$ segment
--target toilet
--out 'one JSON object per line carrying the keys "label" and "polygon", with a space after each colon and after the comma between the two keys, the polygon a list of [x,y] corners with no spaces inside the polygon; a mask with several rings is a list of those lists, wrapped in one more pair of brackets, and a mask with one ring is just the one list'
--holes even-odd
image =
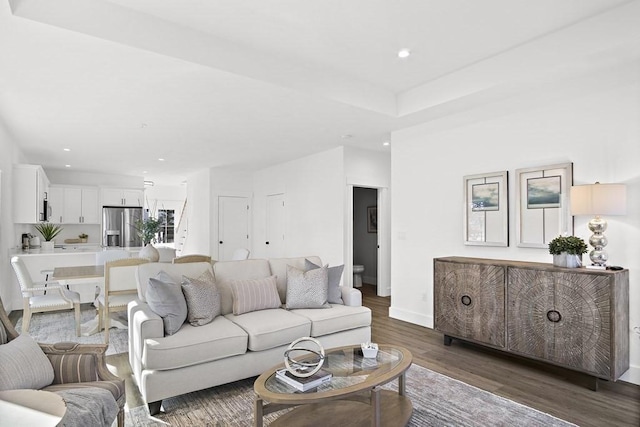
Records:
{"label": "toilet", "polygon": [[365,269],[363,265],[353,265],[353,286],[356,288],[362,287],[362,273],[363,273]]}

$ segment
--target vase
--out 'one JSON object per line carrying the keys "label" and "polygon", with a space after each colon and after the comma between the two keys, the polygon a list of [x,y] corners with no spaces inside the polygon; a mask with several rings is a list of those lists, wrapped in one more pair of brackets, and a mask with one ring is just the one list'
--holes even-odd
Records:
{"label": "vase", "polygon": [[565,252],[558,255],[553,254],[553,265],[558,267],[571,268],[577,268],[582,266],[582,255],[569,254]]}
{"label": "vase", "polygon": [[41,242],[41,250],[47,252],[52,252],[54,251],[55,243],[52,239],[51,241],[45,241]]}
{"label": "vase", "polygon": [[138,255],[139,258],[144,258],[148,259],[152,262],[158,262],[159,258],[159,253],[157,249],[151,244],[149,243],[142,249],[140,251]]}

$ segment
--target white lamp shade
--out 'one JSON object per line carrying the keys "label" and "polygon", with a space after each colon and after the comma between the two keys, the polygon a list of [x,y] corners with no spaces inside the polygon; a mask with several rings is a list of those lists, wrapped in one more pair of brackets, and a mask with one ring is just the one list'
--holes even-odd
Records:
{"label": "white lamp shade", "polygon": [[571,187],[571,194],[570,198],[572,215],[626,215],[626,185],[622,184],[604,184],[596,183],[585,185],[575,186]]}

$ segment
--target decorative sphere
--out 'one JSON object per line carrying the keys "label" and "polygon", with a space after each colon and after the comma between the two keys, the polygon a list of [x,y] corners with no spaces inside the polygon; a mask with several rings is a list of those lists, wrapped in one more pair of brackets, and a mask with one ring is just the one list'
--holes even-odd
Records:
{"label": "decorative sphere", "polygon": [[[295,376],[302,378],[309,377],[319,371],[324,362],[325,356],[325,351],[319,341],[311,337],[302,337],[292,342],[284,354],[284,361],[286,369]],[[297,360],[293,358],[292,353],[301,353],[305,356]],[[308,348],[308,343],[313,344],[317,349]],[[309,356],[315,355],[314,358]]]}
{"label": "decorative sphere", "polygon": [[608,241],[608,239],[603,235],[593,234],[589,239],[589,243],[594,247],[603,247],[607,245]]}
{"label": "decorative sphere", "polygon": [[596,265],[604,265],[608,259],[608,254],[604,251],[603,251],[595,249],[591,251],[589,255],[592,262]]}

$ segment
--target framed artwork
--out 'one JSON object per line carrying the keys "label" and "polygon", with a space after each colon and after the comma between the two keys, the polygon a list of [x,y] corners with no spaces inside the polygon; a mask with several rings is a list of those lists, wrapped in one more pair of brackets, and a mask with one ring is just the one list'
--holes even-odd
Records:
{"label": "framed artwork", "polygon": [[377,207],[375,206],[369,206],[371,207],[367,207],[367,231],[370,233],[377,233]]}
{"label": "framed artwork", "polygon": [[516,231],[517,247],[548,248],[548,243],[556,237],[564,233],[573,234],[573,220],[569,207],[569,193],[572,183],[572,162],[553,165],[521,169],[516,170],[517,185],[516,190]]}
{"label": "framed artwork", "polygon": [[493,246],[501,246],[505,247],[509,245],[508,226],[508,171],[483,174],[471,175],[463,177],[464,191],[464,245]]}

